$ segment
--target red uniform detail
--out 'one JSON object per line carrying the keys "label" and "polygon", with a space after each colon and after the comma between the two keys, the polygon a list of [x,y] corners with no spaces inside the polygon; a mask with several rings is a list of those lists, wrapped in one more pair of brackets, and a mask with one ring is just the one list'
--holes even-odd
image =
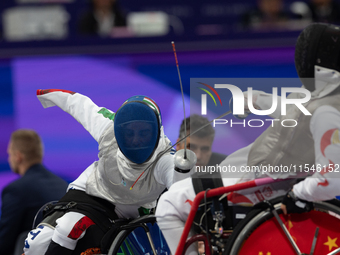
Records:
{"label": "red uniform detail", "polygon": [[338,129],[331,129],[327,131],[323,134],[323,135],[321,139],[320,146],[321,151],[324,157],[326,157],[324,152],[327,146],[331,144],[331,140],[333,133]]}
{"label": "red uniform detail", "polygon": [[193,203],[194,202],[188,199],[184,202],[187,203],[187,201],[190,205],[191,207]]}
{"label": "red uniform detail", "polygon": [[319,186],[319,185],[322,186],[328,186],[329,184],[327,180],[328,179],[324,180],[326,181],[320,182],[316,185]]}
{"label": "red uniform detail", "polygon": [[38,89],[37,91],[37,95],[42,95],[52,92],[56,92],[58,91],[67,93],[72,94],[72,95],[76,93],[76,92],[71,91],[67,90],[59,89]]}
{"label": "red uniform detail", "polygon": [[84,231],[86,231],[86,229],[90,227],[90,226],[95,224],[89,217],[85,216],[84,216],[76,223],[71,231],[68,236],[70,238],[75,240],[79,238]]}

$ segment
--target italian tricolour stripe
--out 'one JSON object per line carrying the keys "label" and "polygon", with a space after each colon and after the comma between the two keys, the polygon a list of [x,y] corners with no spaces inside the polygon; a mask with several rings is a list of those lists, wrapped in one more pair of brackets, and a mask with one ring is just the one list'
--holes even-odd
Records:
{"label": "italian tricolour stripe", "polygon": [[153,108],[158,114],[159,115],[160,115],[160,111],[156,103],[151,99],[147,97],[144,97],[143,101],[145,102]]}

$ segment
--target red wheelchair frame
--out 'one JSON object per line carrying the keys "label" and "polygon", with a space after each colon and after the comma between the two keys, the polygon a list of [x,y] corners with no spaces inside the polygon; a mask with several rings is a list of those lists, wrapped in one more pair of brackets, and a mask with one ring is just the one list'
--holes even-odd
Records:
{"label": "red wheelchair frame", "polygon": [[[194,219],[196,213],[200,204],[204,197],[208,198],[216,196],[220,196],[226,193],[237,191],[263,185],[269,184],[274,182],[283,181],[281,178],[276,180],[269,178],[264,178],[236,184],[231,186],[222,187],[200,192],[196,196],[192,204],[190,213],[189,213],[183,232],[175,254],[176,255],[184,255],[187,248],[193,243],[199,241],[203,241],[206,247],[208,247],[208,241],[205,235],[196,235],[188,239],[189,232],[192,226]],[[295,240],[289,240],[291,246],[291,250],[297,254],[302,254],[294,241]],[[285,232],[285,227],[275,210],[272,214],[276,214],[275,217],[284,232]],[[336,254],[340,253],[340,248],[333,246],[338,248],[326,254],[330,255]],[[209,249],[205,249],[205,255],[211,255],[210,247]],[[290,234],[285,233],[287,238],[289,239]],[[315,241],[313,241],[313,244],[315,249]],[[338,214],[338,218],[340,217]],[[309,253],[312,254],[313,252]]]}

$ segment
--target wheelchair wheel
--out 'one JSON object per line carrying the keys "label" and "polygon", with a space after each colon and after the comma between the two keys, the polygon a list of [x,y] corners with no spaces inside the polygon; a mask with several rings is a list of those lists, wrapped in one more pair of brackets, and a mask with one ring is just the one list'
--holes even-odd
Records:
{"label": "wheelchair wheel", "polygon": [[[310,254],[314,248],[314,254],[320,255],[329,253],[340,247],[340,202],[336,200],[324,202],[315,202],[313,211],[300,214],[295,214],[283,215],[280,207],[280,203],[275,204],[275,209],[298,247],[303,254]],[[261,255],[291,255],[296,254],[293,247],[288,240],[276,219],[270,209],[255,209],[248,214],[246,218],[237,225],[232,234],[229,240],[224,255],[239,255],[252,254]],[[318,227],[318,233],[315,240],[315,234]],[[313,240],[316,241],[312,250]]]}
{"label": "wheelchair wheel", "polygon": [[155,217],[152,215],[148,215],[135,220],[126,225],[121,227],[121,230],[118,234],[114,239],[111,245],[109,250],[108,255],[153,255],[170,255],[170,250],[167,245],[166,241],[157,225]]}

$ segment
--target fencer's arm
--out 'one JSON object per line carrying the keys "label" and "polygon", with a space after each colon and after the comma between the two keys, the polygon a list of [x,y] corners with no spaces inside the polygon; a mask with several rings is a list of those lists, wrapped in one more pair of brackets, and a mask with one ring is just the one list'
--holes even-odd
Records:
{"label": "fencer's arm", "polygon": [[323,201],[333,199],[340,194],[340,190],[338,180],[339,182],[339,176],[334,176],[337,174],[331,173],[324,174],[316,173],[312,176],[307,178],[303,181],[293,186],[293,191],[297,198],[308,201]]}
{"label": "fencer's arm", "polygon": [[[253,96],[249,99],[248,91],[243,92],[244,100],[244,113],[245,114],[241,115],[234,114],[235,117],[241,119],[245,119],[251,112],[256,113],[256,111],[263,110],[270,110],[273,104],[273,95],[257,90],[253,90],[251,95]],[[277,95],[277,105],[276,110],[272,113],[267,116],[269,116],[275,119],[280,117],[281,109],[281,97]],[[232,97],[229,103],[230,108],[233,112],[234,103]]]}
{"label": "fencer's arm", "polygon": [[328,200],[340,195],[340,178],[339,167],[340,161],[339,157],[340,153],[340,143],[339,139],[340,125],[340,112],[330,106],[322,106],[315,111],[311,119],[310,128],[313,136],[315,147],[315,167],[317,171],[312,176],[305,179],[304,181],[300,182],[293,187],[294,194],[300,199],[311,201],[317,201]]}
{"label": "fencer's arm", "polygon": [[174,155],[169,153],[167,153],[161,157],[155,165],[154,176],[157,182],[161,184],[166,186],[169,189],[173,182],[174,176]]}
{"label": "fencer's arm", "polygon": [[[191,176],[193,172],[194,166],[196,163],[196,156],[192,151],[188,150],[187,151],[188,153],[192,152],[194,155],[194,159],[190,159],[195,161],[188,163],[187,165],[185,161],[185,167],[181,167],[183,166],[183,164],[179,166],[184,169],[179,169],[178,164],[178,159],[176,164],[176,154],[179,155],[177,151],[175,155],[174,155],[170,153],[164,154],[156,164],[154,174],[156,181],[164,185],[169,189],[172,184],[178,181],[182,180]],[[180,157],[182,157],[181,154]]]}
{"label": "fencer's arm", "polygon": [[98,142],[102,134],[109,124],[112,124],[112,120],[106,116],[114,113],[104,108],[98,106],[89,98],[83,95],[71,91],[54,89],[49,89],[43,90],[39,89],[37,92],[37,96],[44,108],[52,107],[53,106],[57,106],[72,116],[92,135],[94,139]]}
{"label": "fencer's arm", "polygon": [[[253,103],[255,108],[262,110],[267,110],[271,108],[273,103],[273,95],[262,91],[254,90],[253,93]],[[271,114],[269,116],[275,119],[280,117],[281,113],[281,97],[279,96],[277,96],[277,107],[275,111]]]}

